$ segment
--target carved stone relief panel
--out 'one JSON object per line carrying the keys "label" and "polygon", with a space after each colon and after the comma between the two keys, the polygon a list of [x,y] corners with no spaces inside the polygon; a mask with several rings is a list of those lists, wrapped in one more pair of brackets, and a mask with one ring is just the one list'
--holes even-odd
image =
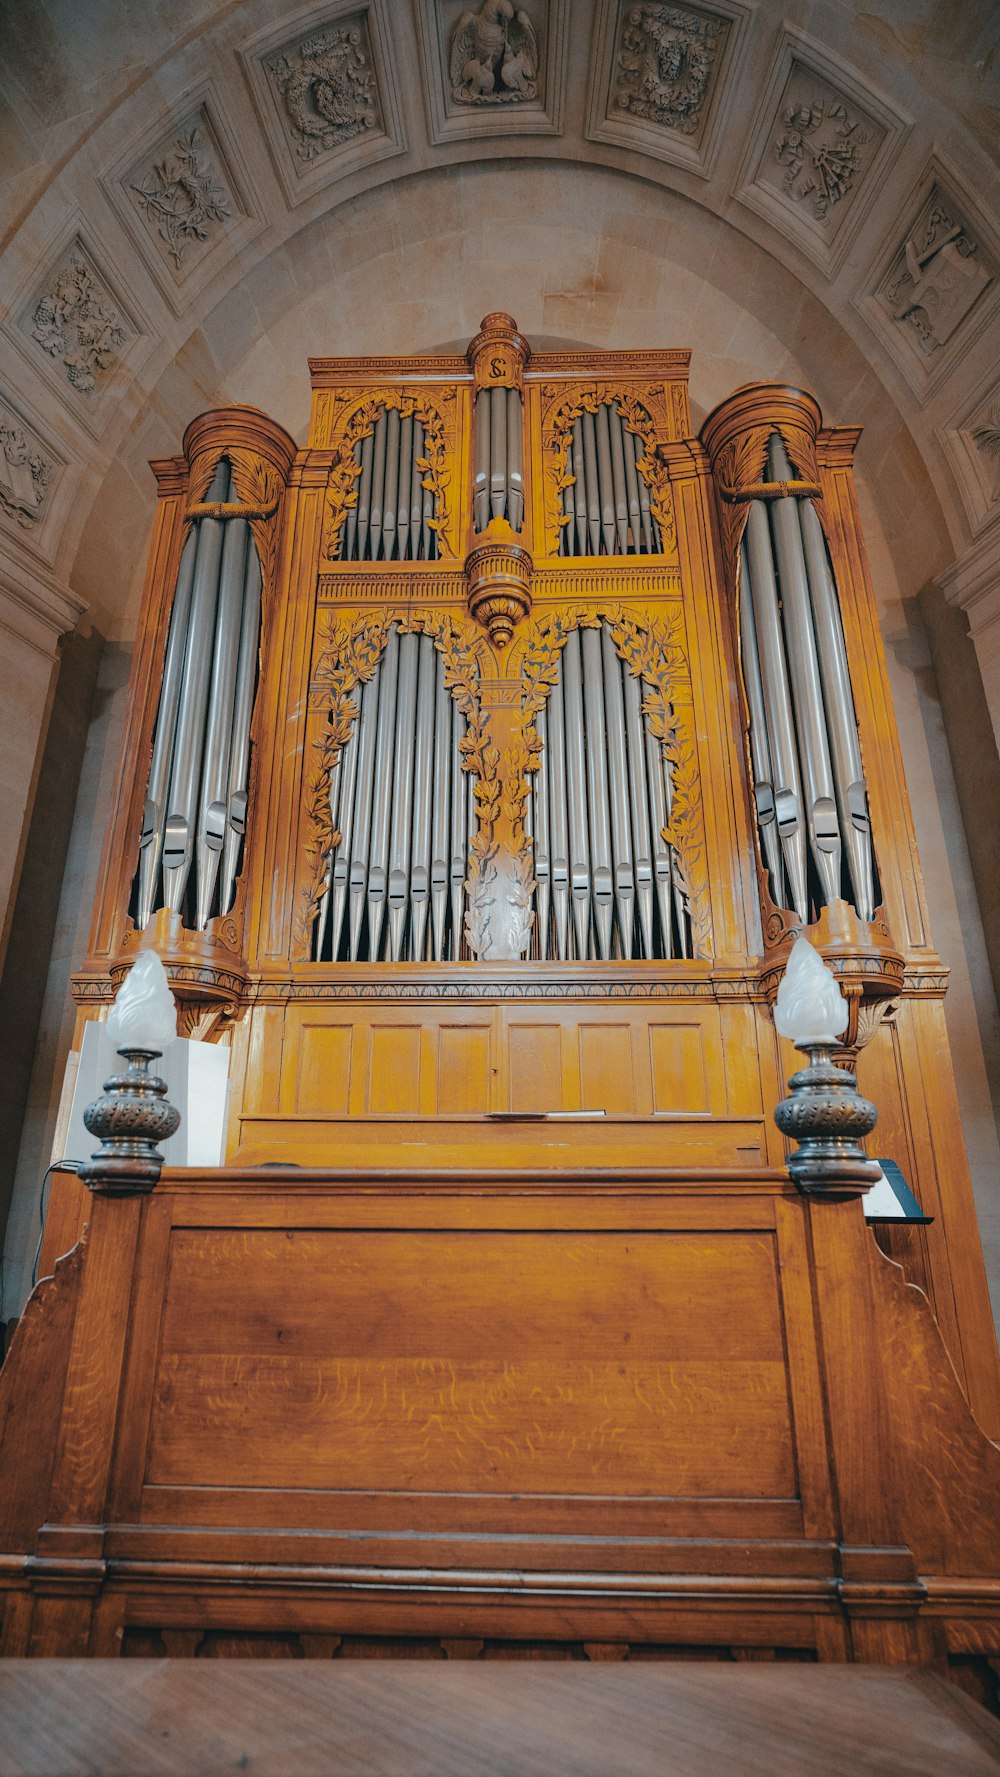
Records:
{"label": "carved stone relief panel", "polygon": [[736,195],[795,241],[829,274],[835,270],[894,159],[909,123],[849,67],[790,28],[784,35],[757,117]]}
{"label": "carved stone relief panel", "polygon": [[491,134],[558,133],[560,122],[565,36],[570,9],[565,0],[418,0],[417,16],[433,142],[465,136]]}
{"label": "carved stone relief panel", "polygon": [[369,0],[362,5],[331,4],[301,15],[293,31],[288,22],[253,39],[240,53],[276,170],[289,204],[294,205],[312,192],[362,165],[399,152],[403,146],[397,101],[390,67],[384,0]]}
{"label": "carved stone relief panel", "polygon": [[221,264],[264,226],[261,209],[247,180],[246,161],[225,120],[215,91],[208,83],[182,113],[139,146],[133,142],[103,180],[105,191],[175,310],[180,310]]}
{"label": "carved stone relief panel", "polygon": [[972,528],[976,531],[1000,516],[1000,380],[994,367],[986,381],[978,386],[952,425],[941,428],[939,436],[952,463]]}
{"label": "carved stone relief panel", "polygon": [[48,267],[40,276],[36,270],[13,304],[4,329],[19,355],[46,379],[59,398],[89,430],[98,436],[113,405],[152,344],[152,334],[130,286],[128,298],[110,268],[111,256],[97,247],[90,227],[85,237],[78,218],[39,260]]}
{"label": "carved stone relief panel", "polygon": [[619,141],[707,175],[719,141],[723,93],[749,14],[746,8],[721,0],[709,6],[674,5],[658,0],[607,0],[599,16],[588,133],[593,139]]}
{"label": "carved stone relief panel", "polygon": [[0,522],[35,539],[50,508],[55,485],[64,465],[61,457],[41,439],[36,430],[27,424],[7,399],[0,397]]}
{"label": "carved stone relief panel", "polygon": [[928,394],[994,312],[1000,289],[1000,244],[997,233],[953,169],[934,160],[905,208],[859,301],[917,393]]}

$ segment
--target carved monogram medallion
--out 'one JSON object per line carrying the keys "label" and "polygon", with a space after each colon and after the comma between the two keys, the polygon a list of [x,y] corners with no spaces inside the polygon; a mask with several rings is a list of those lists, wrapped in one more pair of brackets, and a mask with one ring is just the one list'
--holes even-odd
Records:
{"label": "carved monogram medallion", "polygon": [[668,5],[643,5],[630,8],[624,13],[615,64],[615,107],[636,117],[689,135],[699,128],[715,62],[725,36],[725,25],[696,12]]}
{"label": "carved monogram medallion", "polygon": [[367,28],[364,17],[358,16],[314,33],[303,42],[266,59],[264,66],[280,101],[284,119],[297,156],[306,163],[382,125]]}

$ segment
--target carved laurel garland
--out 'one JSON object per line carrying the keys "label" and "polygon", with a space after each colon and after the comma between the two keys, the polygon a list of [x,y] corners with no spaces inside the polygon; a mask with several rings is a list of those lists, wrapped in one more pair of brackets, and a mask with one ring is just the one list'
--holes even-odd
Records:
{"label": "carved laurel garland", "polygon": [[467,922],[489,920],[483,904],[495,871],[495,825],[499,804],[499,756],[488,737],[488,717],[482,711],[478,689],[480,658],[487,643],[479,627],[450,613],[430,611],[395,612],[367,610],[342,620],[326,612],[321,629],[321,650],[310,684],[310,709],[327,709],[326,721],[314,745],[313,759],[304,792],[306,877],[295,937],[301,953],[308,951],[310,929],[329,886],[333,855],[342,837],[333,825],[329,791],[332,771],[351,735],[360,708],[352,693],[372,677],[394,624],[400,632],[429,634],[443,660],[445,685],[468,723],[460,744],[464,769],[475,774],[474,795],[478,822],[469,842],[469,875],[466,885],[468,908]]}
{"label": "carved laurel garland", "polygon": [[[690,912],[695,953],[704,958],[713,954],[706,848],[695,746],[691,723],[691,680],[683,645],[683,619],[680,607],[670,608],[663,617],[649,618],[615,602],[587,607],[568,607],[546,614],[528,632],[519,666],[525,687],[523,743],[511,765],[512,794],[520,793],[522,800],[519,855],[531,859],[531,841],[524,829],[523,804],[529,789],[527,774],[538,769],[541,745],[534,719],[545,705],[558,676],[560,654],[569,632],[583,627],[598,628],[606,620],[617,652],[632,676],[638,678],[645,688],[642,710],[670,768],[672,795],[670,821],[661,834],[674,850],[682,891]],[[535,884],[529,876],[529,900]]]}
{"label": "carved laurel garland", "polygon": [[595,415],[599,407],[616,400],[626,426],[643,443],[643,455],[636,467],[649,487],[651,512],[659,527],[663,553],[674,564],[678,561],[676,522],[668,472],[657,453],[659,432],[651,408],[663,404],[654,398],[666,395],[663,385],[650,386],[640,398],[629,384],[603,382],[574,387],[568,394],[564,386],[546,385],[541,389],[543,447],[546,463],[544,488],[545,532],[555,553],[562,526],[569,521],[561,509],[561,493],[573,480],[567,465],[573,421],[585,411]]}
{"label": "carved laurel garland", "polygon": [[449,533],[450,517],[448,494],[451,478],[448,463],[455,461],[455,387],[435,390],[433,400],[426,394],[387,387],[369,389],[354,403],[342,411],[330,445],[334,453],[328,479],[322,549],[323,560],[331,561],[338,558],[341,532],[347,512],[357,505],[360,464],[355,459],[355,446],[372,432],[382,410],[397,409],[401,419],[413,416],[424,425],[425,455],[416,461],[423,474],[422,486],[433,493],[436,507],[428,525],[437,532],[440,552],[444,557],[455,554]]}

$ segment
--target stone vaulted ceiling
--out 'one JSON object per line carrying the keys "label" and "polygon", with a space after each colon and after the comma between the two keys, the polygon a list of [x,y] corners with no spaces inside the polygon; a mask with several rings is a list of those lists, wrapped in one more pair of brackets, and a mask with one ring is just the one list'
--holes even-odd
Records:
{"label": "stone vaulted ceiling", "polygon": [[1000,494],[1000,203],[997,9],[987,0],[912,0],[868,14],[831,1],[657,3],[652,0],[340,0],[309,6],[246,0],[215,6],[168,0],[142,8],[100,0],[12,0],[5,13],[0,122],[5,191],[0,334],[0,564],[37,599],[86,604],[104,631],[130,625],[154,496],[144,459],[176,449],[186,420],[215,401],[251,400],[303,435],[309,352],[423,351],[468,338],[488,308],[512,310],[528,337],[615,346],[692,345],[692,397],[699,414],[752,375],[806,381],[833,420],[865,424],[861,464],[905,594],[996,526]]}

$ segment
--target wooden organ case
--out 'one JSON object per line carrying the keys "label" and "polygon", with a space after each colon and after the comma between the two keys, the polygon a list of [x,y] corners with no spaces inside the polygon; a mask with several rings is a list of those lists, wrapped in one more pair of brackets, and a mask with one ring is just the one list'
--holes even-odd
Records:
{"label": "wooden organ case", "polygon": [[[191,423],[181,456],[154,463],[159,496],[117,793],[89,956],[75,983],[81,1022],[108,1003],[142,942],[168,964],[185,1032],[231,1045],[229,1159],[218,1171],[167,1170],[150,1196],[114,1197],[61,1181],[47,1225],[44,1268],[1,1379],[3,1649],[17,1653],[653,1657],[670,1654],[985,1663],[1000,1656],[997,1361],[942,1015],[946,974],[932,948],[852,477],[856,429],[827,426],[809,394],[765,383],[741,388],[692,435],[685,352],[533,354],[508,315],[490,314],[464,357],[312,361],[312,426],[304,449],[256,409],[222,408]],[[772,1112],[797,1059],[776,1037],[770,1009],[793,933],[804,928],[837,973],[852,1009],[844,1053],[881,1117],[873,1147],[902,1165],[932,1223],[872,1236],[859,1202],[800,1197],[790,1184]]]}

